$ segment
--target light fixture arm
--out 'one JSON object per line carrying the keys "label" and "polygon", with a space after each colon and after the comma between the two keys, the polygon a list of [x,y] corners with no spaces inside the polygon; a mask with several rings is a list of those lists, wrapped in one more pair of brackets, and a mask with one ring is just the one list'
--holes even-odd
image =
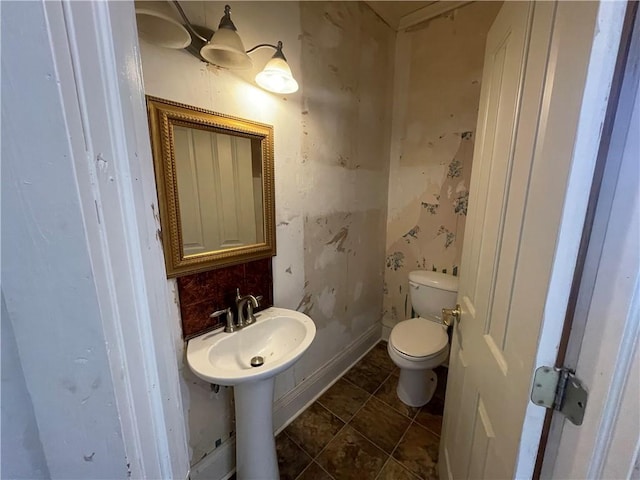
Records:
{"label": "light fixture arm", "polygon": [[177,0],[173,0],[173,3],[185,23],[185,26],[189,32],[192,36],[197,38],[206,44],[208,41],[207,39],[198,34],[189,20],[184,11]]}
{"label": "light fixture arm", "polygon": [[277,45],[267,44],[268,43],[259,44],[253,47],[246,51],[247,54],[251,53],[260,48],[264,48],[268,47],[272,48],[276,51],[273,57],[277,58],[281,58],[285,61],[287,60],[282,51],[283,45],[282,41],[278,41]]}

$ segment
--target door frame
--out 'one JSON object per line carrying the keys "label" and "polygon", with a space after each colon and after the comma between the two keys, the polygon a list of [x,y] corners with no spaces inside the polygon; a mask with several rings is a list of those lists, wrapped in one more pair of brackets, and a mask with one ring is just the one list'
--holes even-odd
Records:
{"label": "door frame", "polygon": [[[626,8],[626,4],[622,2],[599,2],[594,31],[591,37],[591,47],[581,100],[576,130],[570,153],[572,163],[568,177],[560,227],[547,293],[541,330],[539,336],[535,367],[553,364],[557,355],[559,341],[566,311],[579,249],[600,142],[602,125],[607,109]],[[543,99],[546,109],[541,128],[544,132],[543,149],[551,148],[544,155],[566,154],[555,149],[557,145],[564,145],[562,138],[567,126],[562,121],[566,114],[564,100],[576,87],[574,78],[563,78],[563,71],[569,68],[574,59],[572,48],[577,48],[575,43],[586,40],[576,38],[575,24],[578,13],[575,2],[558,2],[550,50],[547,78]],[[526,410],[515,474],[515,478],[530,478],[534,471],[545,413],[544,409],[529,402]],[[585,67],[578,63],[575,68]]]}
{"label": "door frame", "polygon": [[121,440],[127,458],[112,460],[125,462],[130,478],[189,478],[188,430],[183,406],[178,367],[182,360],[177,347],[182,340],[179,326],[171,316],[171,304],[176,301],[168,288],[161,241],[157,198],[142,76],[142,69],[133,2],[76,2],[72,0],[42,2],[49,36],[49,48],[55,64],[55,78],[59,85],[60,103],[65,116],[70,148],[73,154],[78,191],[92,268],[90,273],[95,280],[105,344],[108,348],[109,364],[121,427]]}
{"label": "door frame", "polygon": [[[598,291],[594,290],[597,278],[611,273],[611,264],[600,264],[606,252],[605,238],[624,235],[615,224],[615,218],[625,215],[612,209],[614,196],[621,193],[618,176],[625,157],[626,139],[632,128],[631,119],[640,83],[640,19],[637,2],[629,2],[627,7],[607,113],[605,118],[596,168],[590,193],[588,209],[561,339],[555,366],[571,368],[580,375],[581,371],[593,374],[594,367],[580,357],[581,351],[589,352],[602,346],[606,356],[599,359],[619,374],[611,381],[609,392],[601,388],[605,381],[587,384],[591,394],[592,407],[586,411],[585,427],[571,427],[557,411],[547,410],[533,478],[552,478],[565,428],[573,431],[569,450],[574,458],[587,457],[579,461],[580,469],[589,464],[580,475],[599,478],[605,459],[603,445],[586,454],[577,450],[578,437],[590,447],[598,438],[601,443],[609,441],[612,425],[621,413],[623,391],[631,374],[633,353],[638,335],[637,319],[633,319],[633,308],[629,308],[623,324],[634,328],[619,328],[614,337],[621,352],[605,347],[605,332],[619,327],[611,316],[600,318],[597,326],[589,316]],[[637,270],[629,276],[636,282],[635,297],[633,288],[618,299],[620,311],[638,301],[638,283],[640,274]],[[616,269],[628,269],[628,261],[635,253],[626,244],[620,244],[614,258]],[[586,329],[598,330],[597,341],[584,343]],[[602,422],[597,428],[588,425],[591,418],[601,416]],[[563,457],[564,468],[575,461]],[[595,302],[602,303],[605,299],[601,296]],[[608,368],[600,363],[600,371]],[[566,449],[559,455],[568,456]],[[608,399],[602,395],[613,397]]]}

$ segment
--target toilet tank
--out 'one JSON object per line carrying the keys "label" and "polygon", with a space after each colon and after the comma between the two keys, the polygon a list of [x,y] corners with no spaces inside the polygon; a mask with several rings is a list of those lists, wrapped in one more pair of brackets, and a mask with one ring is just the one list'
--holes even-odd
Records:
{"label": "toilet tank", "polygon": [[414,311],[421,317],[440,323],[442,323],[441,312],[441,308],[451,308],[455,307],[458,288],[458,277],[437,272],[420,270],[410,272],[409,277],[409,282],[410,298]]}

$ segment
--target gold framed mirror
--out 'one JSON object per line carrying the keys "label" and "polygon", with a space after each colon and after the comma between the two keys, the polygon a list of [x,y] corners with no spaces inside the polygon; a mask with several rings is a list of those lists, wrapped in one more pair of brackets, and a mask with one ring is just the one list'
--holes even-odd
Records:
{"label": "gold framed mirror", "polygon": [[147,96],[147,106],[159,204],[163,246],[167,273],[170,278],[274,256],[276,251],[275,238],[274,162],[273,145],[273,127],[267,125],[153,97]]}

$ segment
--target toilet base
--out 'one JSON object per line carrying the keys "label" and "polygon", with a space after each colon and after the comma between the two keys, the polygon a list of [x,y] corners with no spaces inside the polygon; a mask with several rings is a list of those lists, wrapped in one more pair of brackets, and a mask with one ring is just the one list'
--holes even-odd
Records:
{"label": "toilet base", "polygon": [[428,403],[433,396],[437,386],[437,376],[435,372],[429,369],[413,370],[401,368],[397,389],[397,394],[400,400],[405,404],[411,407],[420,407]]}

